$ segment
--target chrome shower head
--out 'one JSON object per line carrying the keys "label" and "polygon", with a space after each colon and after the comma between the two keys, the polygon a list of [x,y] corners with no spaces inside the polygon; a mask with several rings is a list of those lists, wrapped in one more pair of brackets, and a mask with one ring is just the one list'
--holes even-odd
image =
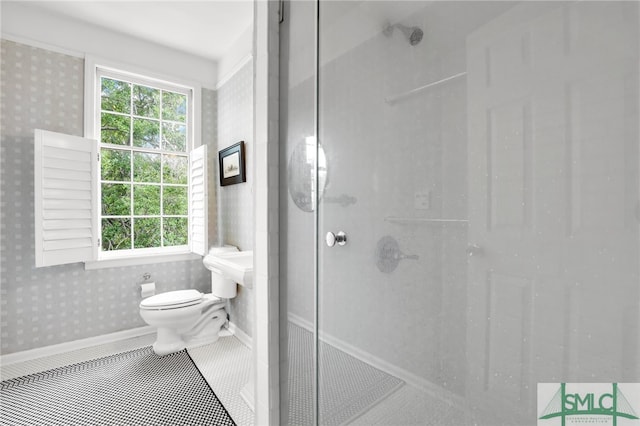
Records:
{"label": "chrome shower head", "polygon": [[395,28],[399,29],[405,36],[409,42],[411,46],[417,45],[422,39],[424,34],[422,29],[416,26],[410,27],[405,26],[401,24],[395,24],[391,25],[387,25],[383,32],[388,38],[392,35]]}

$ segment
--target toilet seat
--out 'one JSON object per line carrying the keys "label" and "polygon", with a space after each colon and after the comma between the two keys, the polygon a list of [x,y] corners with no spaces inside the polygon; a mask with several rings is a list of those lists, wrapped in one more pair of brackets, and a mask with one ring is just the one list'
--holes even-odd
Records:
{"label": "toilet seat", "polygon": [[190,289],[188,290],[180,290],[167,292],[152,296],[141,301],[140,305],[140,309],[149,310],[163,310],[174,309],[192,306],[200,304],[203,300],[204,294],[194,289]]}

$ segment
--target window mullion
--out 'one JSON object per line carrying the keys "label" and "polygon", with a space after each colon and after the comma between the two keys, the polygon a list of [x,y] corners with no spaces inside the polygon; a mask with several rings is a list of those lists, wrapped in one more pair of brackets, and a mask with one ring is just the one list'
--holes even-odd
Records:
{"label": "window mullion", "polygon": [[153,154],[163,154],[176,156],[183,157],[188,157],[189,155],[187,152],[169,151],[162,150],[150,148],[138,147],[132,147],[123,145],[109,144],[105,143],[101,143],[101,147],[116,150],[130,151],[137,152]]}
{"label": "window mullion", "polygon": [[[160,181],[160,235],[161,237],[160,246],[164,248],[164,216],[163,205],[164,171],[164,160],[165,154],[161,154]],[[159,117],[160,121],[159,128],[159,144],[162,151],[164,151],[163,134],[163,99],[163,94],[164,90],[162,88],[160,91],[160,98]]]}
{"label": "window mullion", "polygon": [[164,203],[163,199],[164,193],[164,155],[161,155],[160,183],[160,212],[161,220],[160,218],[161,224],[160,222],[161,228],[161,247],[164,247]]}
{"label": "window mullion", "polygon": [[133,119],[134,109],[134,93],[133,84],[129,82],[130,86],[130,106],[129,115],[130,124],[129,128],[130,132],[129,142],[130,160],[130,177],[129,175],[130,183],[130,223],[131,245],[130,249],[135,249],[135,219],[133,214],[134,212],[134,187],[133,183],[134,169],[133,135],[134,129],[134,123]]}

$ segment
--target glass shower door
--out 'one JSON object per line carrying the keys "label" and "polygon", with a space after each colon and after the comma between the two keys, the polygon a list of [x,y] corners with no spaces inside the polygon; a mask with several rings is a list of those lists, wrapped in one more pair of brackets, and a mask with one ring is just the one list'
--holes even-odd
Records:
{"label": "glass shower door", "polygon": [[[638,110],[638,4],[634,2],[328,2],[319,2],[317,68],[317,139],[310,140],[324,153],[326,178],[314,191],[317,273],[315,308],[318,424],[484,424],[552,424],[589,407],[556,401],[561,388],[576,395],[594,394],[618,382],[624,395],[640,395],[640,386],[622,384],[640,382],[639,185]],[[639,404],[630,404],[626,414],[640,413]],[[593,388],[575,384],[598,382]]]}
{"label": "glass shower door", "polygon": [[[486,12],[471,4],[455,2],[327,2],[319,3],[318,106],[318,140],[326,154],[328,169],[327,184],[318,205],[318,394],[319,424],[464,424],[465,413],[456,402],[465,391],[467,283],[468,199],[466,88],[466,33],[490,16],[508,9],[508,5],[493,4]],[[346,244],[329,246],[325,238],[329,234],[329,242],[342,231],[346,234]]]}

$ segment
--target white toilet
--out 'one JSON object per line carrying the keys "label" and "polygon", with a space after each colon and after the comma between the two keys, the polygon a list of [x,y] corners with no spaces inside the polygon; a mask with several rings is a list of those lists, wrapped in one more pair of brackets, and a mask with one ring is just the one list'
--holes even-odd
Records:
{"label": "white toilet", "polygon": [[[211,271],[211,279],[212,293],[204,294],[195,289],[172,291],[158,294],[142,300],[140,304],[140,315],[147,324],[157,327],[157,338],[153,346],[154,352],[161,356],[179,351],[188,346],[195,346],[214,342],[218,340],[220,331],[227,319],[227,313],[225,307],[227,299],[235,297],[237,289],[235,282],[224,277],[221,272],[208,266]],[[231,251],[238,251],[237,247],[229,246],[211,248],[207,257]]]}

